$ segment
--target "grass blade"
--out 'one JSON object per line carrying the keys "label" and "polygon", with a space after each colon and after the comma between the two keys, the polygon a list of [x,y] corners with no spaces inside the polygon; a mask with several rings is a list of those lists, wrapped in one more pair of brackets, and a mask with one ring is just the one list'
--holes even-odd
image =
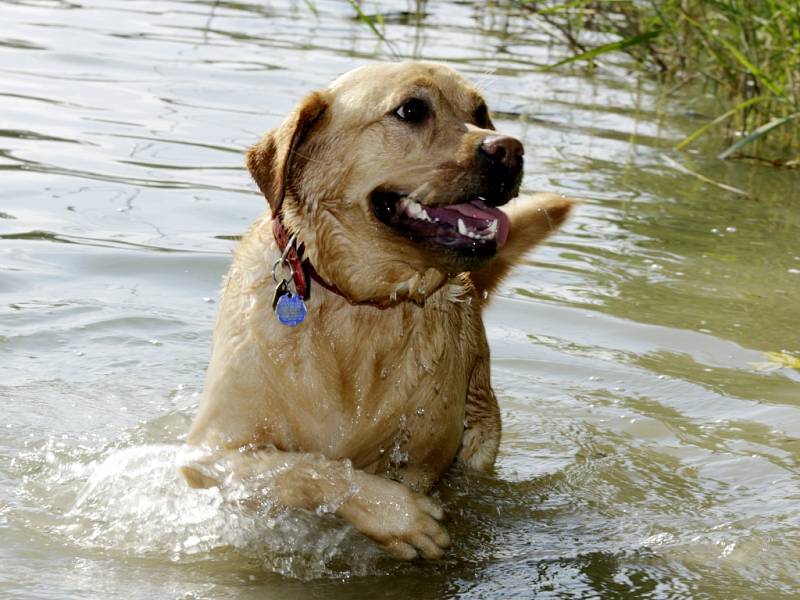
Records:
{"label": "grass blade", "polygon": [[718,155],[718,159],[723,160],[727,159],[729,156],[743,147],[763,137],[773,130],[793,120],[800,118],[800,111],[784,117],[778,118],[774,118],[767,123],[761,126],[745,137],[741,139],[724,151]]}
{"label": "grass blade", "polygon": [[697,129],[673,148],[676,150],[680,150],[691,143],[706,132],[706,131],[748,107],[762,101],[770,99],[765,96],[758,96],[745,101]]}
{"label": "grass blade", "polygon": [[364,12],[356,0],[347,0],[356,13],[358,20],[366,24],[379,39],[385,43],[395,58],[398,56],[397,52],[393,45],[385,36],[376,25],[375,20]]}
{"label": "grass blade", "polygon": [[779,86],[759,68],[754,65],[731,43],[720,36],[716,35],[714,36],[750,73],[760,81],[775,95],[781,97],[785,97],[785,91]]}
{"label": "grass blade", "polygon": [[582,53],[567,58],[547,67],[547,70],[551,70],[563,65],[578,61],[588,61],[598,56],[627,48],[631,46],[642,44],[656,37],[662,33],[662,28],[649,31],[614,42],[602,45]]}
{"label": "grass blade", "polygon": [[[591,7],[595,0],[574,0],[557,5],[547,6],[538,6],[537,0],[525,0],[522,4],[533,4],[535,14],[540,15],[556,15],[568,12],[576,8],[587,8]],[[630,0],[599,0],[598,4],[605,4],[622,3]]]}
{"label": "grass blade", "polygon": [[691,175],[699,180],[733,193],[747,197],[749,194],[743,190],[714,180],[706,176],[691,170],[686,167],[665,154],[661,154],[661,158],[668,164],[677,170],[685,174]]}

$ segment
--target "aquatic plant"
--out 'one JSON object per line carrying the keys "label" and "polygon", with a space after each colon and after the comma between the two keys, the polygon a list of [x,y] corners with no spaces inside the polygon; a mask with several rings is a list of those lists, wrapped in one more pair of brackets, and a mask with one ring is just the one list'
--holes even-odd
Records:
{"label": "aquatic plant", "polygon": [[[487,5],[487,10],[504,11],[517,30],[544,26],[551,35],[561,38],[572,52],[570,56],[544,68],[552,70],[573,64],[586,64],[591,68],[606,55],[623,52],[634,58],[642,68],[653,73],[674,91],[693,83],[709,88],[720,101],[719,114],[685,138],[676,148],[685,148],[701,137],[723,126],[727,147],[717,155],[721,159],[742,155],[745,148],[752,158],[781,157],[768,160],[776,165],[800,166],[800,3],[796,0],[544,0],[509,0],[503,3]],[[346,0],[355,12],[355,18],[366,25],[397,57],[397,52],[385,34],[384,17],[378,5],[375,14],[368,14],[357,0]],[[416,0],[414,13],[418,26],[424,14],[425,0]]]}
{"label": "aquatic plant", "polygon": [[[572,52],[571,56],[550,66],[555,69],[570,63],[585,62],[590,65],[601,56],[624,51],[665,81],[679,88],[694,80],[710,87],[723,102],[721,114],[692,133],[676,147],[680,150],[718,126],[725,125],[729,146],[717,156],[723,160],[747,149],[760,159],[771,153],[795,160],[787,162],[797,165],[800,153],[800,4],[795,0],[616,0],[594,0],[548,1],[520,0],[519,4],[528,13],[546,21],[566,41]],[[597,33],[611,34],[614,40],[603,44],[593,44],[588,40],[597,39]],[[777,165],[787,161],[774,160]]]}

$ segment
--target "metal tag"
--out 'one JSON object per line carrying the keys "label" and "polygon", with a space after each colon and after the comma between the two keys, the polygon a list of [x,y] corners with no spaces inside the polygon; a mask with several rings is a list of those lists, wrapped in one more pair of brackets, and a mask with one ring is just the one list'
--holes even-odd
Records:
{"label": "metal tag", "polygon": [[298,325],[304,321],[307,311],[305,303],[299,295],[289,291],[277,298],[277,303],[275,308],[276,316],[281,323],[288,326],[294,326]]}
{"label": "metal tag", "polygon": [[278,302],[280,298],[289,293],[289,289],[285,281],[281,281],[276,287],[273,297],[272,306],[274,312],[277,307]]}

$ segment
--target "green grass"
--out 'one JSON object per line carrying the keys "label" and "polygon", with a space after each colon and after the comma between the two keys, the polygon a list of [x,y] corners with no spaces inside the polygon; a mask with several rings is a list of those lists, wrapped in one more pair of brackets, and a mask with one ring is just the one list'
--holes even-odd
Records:
{"label": "green grass", "polygon": [[[796,0],[595,0],[550,1],[517,0],[530,17],[547,21],[570,46],[572,56],[551,66],[556,69],[570,63],[593,63],[605,54],[625,52],[666,82],[677,85],[695,80],[712,89],[722,101],[721,114],[698,129],[676,147],[682,149],[723,126],[727,147],[719,153],[719,159],[747,155],[769,159],[775,164],[797,165],[800,157],[800,2]],[[596,38],[598,32],[612,35],[614,42],[593,46],[584,40]]]}

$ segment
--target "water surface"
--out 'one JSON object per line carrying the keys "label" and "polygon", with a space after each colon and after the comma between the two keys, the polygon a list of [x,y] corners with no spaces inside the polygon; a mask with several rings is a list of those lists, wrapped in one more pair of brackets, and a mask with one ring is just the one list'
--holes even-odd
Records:
{"label": "water surface", "polygon": [[[277,123],[301,96],[354,67],[391,56],[344,2],[285,2],[105,1],[82,4],[56,1],[0,2],[0,350],[0,596],[27,598],[360,598],[364,597],[795,598],[800,584],[800,374],[764,353],[800,353],[797,300],[800,295],[800,177],[794,172],[714,159],[712,145],[681,155],[668,149],[704,121],[697,98],[665,95],[654,83],[637,79],[624,62],[604,64],[592,74],[541,71],[565,53],[541,28],[523,27],[507,10],[470,2],[431,3],[420,16],[404,2],[382,2],[396,54],[447,61],[484,87],[499,129],[521,137],[526,146],[526,190],[556,190],[584,200],[572,221],[511,277],[485,316],[505,431],[496,473],[488,478],[454,473],[435,492],[448,511],[454,548],[439,564],[395,564],[334,518],[297,514],[276,518],[241,508],[218,491],[187,491],[172,466],[201,392],[220,283],[236,239],[265,206],[242,166],[242,150]],[[748,193],[727,192],[679,170],[671,160]]]}

